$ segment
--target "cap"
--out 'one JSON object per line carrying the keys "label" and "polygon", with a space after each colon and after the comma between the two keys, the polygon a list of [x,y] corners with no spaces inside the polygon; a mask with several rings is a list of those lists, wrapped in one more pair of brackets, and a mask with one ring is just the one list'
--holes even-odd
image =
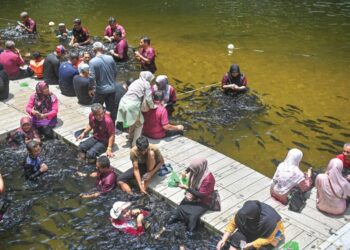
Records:
{"label": "cap", "polygon": [[58,45],[56,48],[56,53],[59,54],[65,54],[66,52],[66,50],[63,45]]}
{"label": "cap", "polygon": [[89,65],[85,63],[83,63],[79,65],[78,68],[79,73],[86,72],[90,71],[89,70]]}
{"label": "cap", "polygon": [[131,206],[131,202],[128,202],[118,201],[114,203],[112,209],[110,211],[110,216],[115,219],[118,219],[122,211],[127,208]]}
{"label": "cap", "polygon": [[60,23],[59,22],[58,27],[64,27],[66,25],[64,23]]}

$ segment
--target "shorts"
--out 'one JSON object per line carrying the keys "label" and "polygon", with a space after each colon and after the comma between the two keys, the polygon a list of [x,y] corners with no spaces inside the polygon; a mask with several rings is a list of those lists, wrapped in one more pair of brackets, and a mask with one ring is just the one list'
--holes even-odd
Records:
{"label": "shorts", "polygon": [[[119,176],[117,180],[118,181],[126,183],[133,180],[136,180],[134,175],[134,171],[133,167],[132,167]],[[138,163],[139,170],[141,178],[147,173],[147,165],[144,163]]]}

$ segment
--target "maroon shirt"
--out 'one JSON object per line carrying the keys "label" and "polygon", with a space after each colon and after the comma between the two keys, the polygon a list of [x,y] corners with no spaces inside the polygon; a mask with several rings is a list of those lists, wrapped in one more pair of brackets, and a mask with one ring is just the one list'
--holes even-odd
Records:
{"label": "maroon shirt", "polygon": [[101,121],[97,121],[94,116],[92,112],[89,115],[89,124],[90,126],[93,130],[93,134],[94,138],[108,145],[108,141],[109,137],[115,134],[115,127],[113,122],[111,118],[108,114],[105,114],[103,120]]}
{"label": "maroon shirt", "polygon": [[141,61],[141,69],[144,71],[149,71],[154,74],[157,69],[155,62],[156,53],[154,49],[151,47],[146,48],[148,49],[143,49],[140,54],[144,57],[146,57],[150,62],[151,63],[147,64],[143,61]]}
{"label": "maroon shirt", "polygon": [[342,154],[340,154],[335,157],[339,159],[343,162],[343,167],[349,169],[350,169],[350,161],[346,161],[344,155]]}
{"label": "maroon shirt", "polygon": [[16,78],[18,76],[19,72],[19,67],[25,64],[24,63],[24,62],[19,55],[12,51],[7,49],[1,53],[0,56],[0,64],[2,64],[6,73],[7,73],[10,80],[12,80]]}
{"label": "maroon shirt", "polygon": [[[238,86],[247,86],[247,81],[246,77],[242,74],[240,78],[240,83],[237,83]],[[229,82],[228,73],[226,73],[223,78],[221,82],[222,86],[232,84]]]}
{"label": "maroon shirt", "polygon": [[116,180],[117,178],[115,173],[112,169],[110,172],[106,173],[99,173],[97,177],[97,185],[101,193],[106,193],[112,190],[116,187]]}
{"label": "maroon shirt", "polygon": [[121,62],[126,62],[128,59],[128,45],[126,40],[124,39],[119,40],[121,41],[116,42],[115,49],[114,47],[114,52],[119,55],[119,58],[116,58],[116,61]]}
{"label": "maroon shirt", "polygon": [[162,127],[169,124],[167,110],[159,103],[156,104],[158,105],[156,109],[151,109],[147,112],[143,112],[144,119],[143,134],[148,137],[155,139],[160,139],[165,137],[166,135],[166,130]]}
{"label": "maroon shirt", "polygon": [[28,19],[28,20],[22,23],[29,29],[33,31],[30,33],[34,33],[38,32],[36,30],[36,23],[33,19],[29,18]]}

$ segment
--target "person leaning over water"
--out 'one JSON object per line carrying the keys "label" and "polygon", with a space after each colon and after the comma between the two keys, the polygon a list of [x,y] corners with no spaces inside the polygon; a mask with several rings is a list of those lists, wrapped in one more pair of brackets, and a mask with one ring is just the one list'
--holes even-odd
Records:
{"label": "person leaning over water", "polygon": [[56,126],[57,122],[58,105],[58,100],[56,96],[49,90],[49,86],[46,82],[42,81],[37,83],[36,87],[36,91],[30,97],[26,107],[26,112],[31,116],[33,125],[38,131],[42,135],[49,139],[54,138],[54,134],[53,129]]}
{"label": "person leaning over water", "polygon": [[78,103],[84,105],[88,105],[92,104],[93,90],[93,82],[91,78],[89,78],[89,65],[84,63],[80,64],[78,68],[79,74],[74,76],[73,81],[74,90],[78,98]]}
{"label": "person leaning over water", "polygon": [[80,176],[84,176],[82,177],[88,176],[94,178],[96,178],[98,191],[93,193],[87,194],[80,194],[81,199],[82,198],[95,198],[99,196],[107,193],[115,189],[116,185],[116,180],[117,178],[115,173],[113,169],[110,164],[110,161],[107,156],[102,156],[98,158],[96,162],[96,166],[97,172],[94,172],[88,175],[84,173],[78,172],[76,173]]}
{"label": "person leaning over water", "polygon": [[116,19],[113,17],[109,17],[108,22],[109,23],[106,27],[104,33],[104,38],[109,42],[113,42],[115,38],[114,33],[116,30],[120,30],[121,32],[121,37],[124,38],[126,37],[126,32],[124,28],[124,27],[117,23]]}
{"label": "person leaning over water", "polygon": [[316,205],[319,210],[333,215],[341,215],[346,211],[347,207],[347,201],[350,197],[350,183],[342,176],[343,164],[340,159],[334,158],[329,162],[326,173],[317,175],[315,186],[317,189]]}
{"label": "person leaning over water", "polygon": [[66,49],[62,45],[58,45],[53,53],[48,54],[45,59],[44,61],[43,68],[43,77],[44,81],[50,85],[58,85],[59,83],[59,72],[60,60],[64,59],[63,58],[66,53]]}
{"label": "person leaning over water", "polygon": [[22,12],[20,15],[21,21],[22,19],[22,24],[20,26],[28,33],[33,34],[37,32],[36,27],[36,22],[32,19],[30,18],[28,13],[26,12]]}
{"label": "person leaning over water", "polygon": [[75,47],[87,45],[91,43],[91,40],[89,36],[88,30],[81,25],[81,20],[77,18],[73,21],[73,28],[72,32],[73,34],[72,38],[69,44],[69,46],[73,46]]}
{"label": "person leaning over water", "polygon": [[135,58],[140,62],[142,71],[149,71],[154,74],[156,72],[157,68],[155,62],[156,53],[155,51],[151,46],[151,41],[149,37],[143,36],[140,40],[139,46],[139,50],[135,52]]}
{"label": "person leaning over water", "polygon": [[152,178],[164,163],[164,159],[159,149],[154,145],[149,143],[147,137],[142,136],[137,139],[136,144],[130,151],[130,158],[132,162],[133,167],[128,170],[119,176],[117,181],[120,188],[125,192],[132,194],[132,191],[128,183],[130,180],[135,180],[142,194],[147,194],[147,189],[150,182]]}
{"label": "person leaning over water", "polygon": [[152,97],[151,85],[155,75],[148,71],[141,71],[139,79],[138,79],[131,83],[126,94],[122,98],[119,104],[119,106],[117,118],[117,122],[122,122],[124,127],[129,127],[129,142],[131,146],[135,146],[137,140],[141,134],[144,121],[144,118],[141,112],[141,108],[142,100],[145,99],[149,108],[153,109],[154,105]]}
{"label": "person leaning over water", "polygon": [[[226,228],[222,238],[217,245],[217,250],[221,250],[229,239],[230,250],[243,249],[262,249],[260,250],[274,249],[284,237],[284,225],[279,214],[270,206],[262,202],[255,200],[245,201],[243,206],[230,221]],[[242,242],[246,242],[247,244],[243,246]]]}
{"label": "person leaning over water", "polygon": [[185,194],[185,198],[181,201],[180,205],[176,208],[175,212],[169,220],[168,224],[172,224],[178,221],[186,222],[187,226],[187,230],[191,233],[193,233],[197,225],[200,218],[205,212],[209,210],[209,206],[212,200],[212,195],[214,190],[215,184],[215,179],[213,175],[209,170],[207,160],[204,158],[199,158],[191,160],[189,167],[182,173],[183,177],[189,173],[189,182],[188,186],[181,184],[177,185],[186,191]]}
{"label": "person leaning over water", "polygon": [[100,103],[102,106],[104,102],[106,107],[110,114],[114,124],[115,123],[117,111],[115,105],[116,80],[117,76],[117,68],[113,58],[109,55],[104,55],[104,45],[100,42],[95,42],[93,45],[93,49],[96,55],[89,63],[90,69],[90,76],[93,80],[95,85],[95,91],[93,99],[93,103]]}
{"label": "person leaning over water", "polygon": [[299,169],[299,165],[303,156],[303,154],[301,150],[294,148],[288,151],[288,153],[284,161],[278,165],[277,169],[272,179],[271,190],[270,188],[271,196],[273,197],[285,205],[288,203],[288,194],[294,187],[298,187],[303,192],[307,192],[312,186],[311,171],[310,167],[307,174],[305,174]]}
{"label": "person leaning over water", "polygon": [[48,166],[44,163],[42,161],[39,156],[41,152],[41,147],[39,143],[39,142],[32,140],[26,144],[28,154],[25,158],[23,163],[25,176],[26,179],[33,180],[35,179],[43,173],[48,171]]}
{"label": "person leaning over water", "polygon": [[247,90],[247,80],[243,73],[240,72],[240,67],[236,64],[232,64],[229,70],[224,76],[221,82],[222,88],[225,93],[234,92],[242,92]]}
{"label": "person leaning over water", "polygon": [[76,140],[81,140],[93,129],[93,136],[86,140],[80,143],[79,148],[84,155],[88,159],[96,159],[96,157],[105,152],[109,158],[113,156],[112,149],[114,143],[115,137],[115,127],[110,115],[105,112],[102,105],[98,103],[94,103],[91,107],[91,112],[89,115],[89,122],[84,130]]}

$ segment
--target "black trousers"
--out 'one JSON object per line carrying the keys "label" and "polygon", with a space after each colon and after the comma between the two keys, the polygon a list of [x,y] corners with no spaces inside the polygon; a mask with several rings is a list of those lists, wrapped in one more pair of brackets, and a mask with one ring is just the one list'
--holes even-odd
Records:
{"label": "black trousers", "polygon": [[47,139],[54,139],[55,135],[53,129],[55,127],[49,126],[39,126],[41,127],[37,127],[37,129],[40,135],[42,135]]}
{"label": "black trousers", "polygon": [[115,124],[117,113],[115,102],[115,92],[108,94],[100,94],[95,92],[93,99],[93,103],[100,103],[101,105],[105,104],[106,108],[110,113],[112,119]]}
{"label": "black trousers", "polygon": [[86,157],[89,159],[94,159],[98,156],[105,152],[107,148],[105,144],[99,141],[93,137],[90,137],[90,138],[80,143],[79,148],[82,151],[86,153]]}

